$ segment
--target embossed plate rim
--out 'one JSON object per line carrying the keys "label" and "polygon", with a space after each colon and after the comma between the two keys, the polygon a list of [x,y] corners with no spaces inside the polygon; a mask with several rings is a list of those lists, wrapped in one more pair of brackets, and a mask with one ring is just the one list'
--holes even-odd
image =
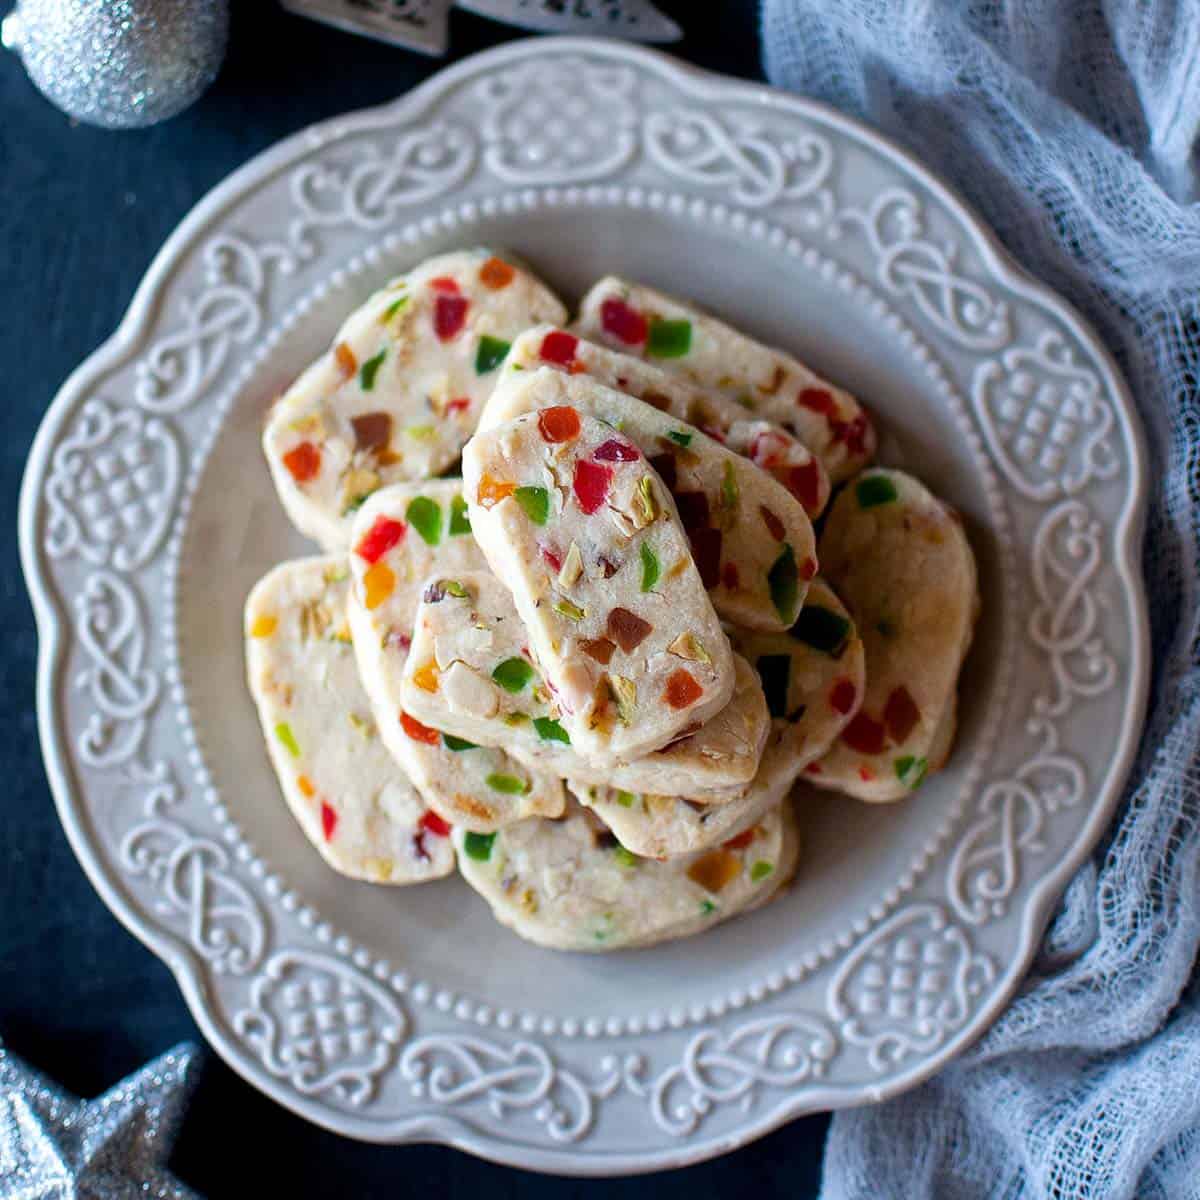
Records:
{"label": "embossed plate rim", "polygon": [[[906,152],[829,107],[756,85],[701,72],[660,53],[597,39],[562,38],[519,41],[461,61],[395,102],[299,131],[238,169],[197,204],[156,255],[116,332],[66,380],[36,435],[22,485],[19,514],[21,555],[39,629],[38,724],[48,776],[64,829],[90,880],[117,917],[171,967],[203,1034],[232,1067],[285,1106],[334,1131],[378,1141],[437,1140],[499,1162],[573,1174],[630,1173],[683,1165],[732,1149],[805,1112],[880,1099],[917,1084],[974,1039],[1008,1001],[1029,964],[1058,894],[1108,822],[1137,746],[1148,683],[1148,630],[1145,599],[1137,566],[1146,496],[1145,451],[1130,397],[1105,348],[1070,307],[1017,266],[972,211]],[[455,86],[484,71],[511,62],[572,53],[594,55],[663,77],[677,89],[710,102],[728,98],[814,119],[894,163],[900,175],[924,188],[972,241],[991,277],[1055,318],[1092,354],[1115,405],[1124,445],[1130,449],[1129,484],[1114,530],[1114,568],[1132,615],[1128,694],[1118,745],[1103,779],[1092,788],[1097,797],[1069,851],[1021,895],[1020,942],[995,984],[990,1000],[973,1013],[965,1026],[906,1071],[890,1075],[884,1085],[805,1086],[801,1103],[791,1095],[739,1125],[734,1134],[692,1137],[674,1147],[652,1153],[592,1152],[582,1146],[553,1149],[516,1140],[502,1141],[453,1115],[372,1121],[303,1096],[266,1071],[225,1028],[204,995],[211,980],[199,958],[177,935],[142,916],[107,868],[63,747],[65,732],[59,708],[64,616],[49,584],[38,537],[43,483],[55,437],[95,380],[139,350],[176,264],[228,206],[314,149],[342,135],[422,115]]]}

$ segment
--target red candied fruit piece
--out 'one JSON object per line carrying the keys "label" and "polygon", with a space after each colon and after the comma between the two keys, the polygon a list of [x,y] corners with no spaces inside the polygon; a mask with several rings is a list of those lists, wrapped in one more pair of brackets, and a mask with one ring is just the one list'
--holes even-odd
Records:
{"label": "red candied fruit piece", "polygon": [[600,445],[594,452],[593,456],[597,461],[613,462],[611,461],[625,462],[636,461],[639,455],[637,450],[632,446],[617,439],[609,439]]}
{"label": "red candied fruit piece", "polygon": [[875,777],[875,773],[869,768],[864,765],[860,765],[858,769],[858,775],[863,782],[871,782]]}
{"label": "red candied fruit piece", "polygon": [[765,525],[773,538],[778,541],[782,541],[785,536],[785,528],[782,522],[774,512],[764,505],[759,505],[759,511]]}
{"label": "red candied fruit piece", "polygon": [[282,456],[282,461],[296,482],[303,483],[312,479],[319,472],[321,463],[321,450],[312,443],[304,441]]}
{"label": "red candied fruit piece", "polygon": [[819,388],[806,387],[801,390],[797,398],[797,403],[802,407],[826,416],[832,415],[835,411],[834,397],[829,391]]}
{"label": "red candied fruit piece", "polygon": [[430,280],[429,286],[433,291],[443,294],[456,295],[460,294],[460,289],[456,280],[449,276],[441,276]]}
{"label": "red candied fruit piece", "polygon": [[801,579],[808,581],[812,579],[816,576],[818,569],[818,565],[814,559],[810,557],[806,557],[799,566],[799,574]]}
{"label": "red candied fruit piece", "polygon": [[467,298],[456,295],[439,294],[435,300],[434,313],[434,329],[439,340],[448,341],[454,338],[464,327],[469,304]]}
{"label": "red candied fruit piece", "polygon": [[604,503],[613,475],[612,469],[580,458],[574,466],[573,489],[580,507],[585,514],[593,514]]}
{"label": "red candied fruit piece", "polygon": [[820,476],[817,462],[814,457],[805,464],[790,467],[787,473],[786,486],[809,514],[816,513],[820,503],[819,489],[820,485]]}
{"label": "red candied fruit piece", "polygon": [[427,810],[423,815],[420,821],[421,828],[428,831],[436,836],[443,837],[449,836],[451,831],[451,825],[432,810]]}
{"label": "red candied fruit piece", "polygon": [[674,454],[669,451],[652,457],[648,460],[650,465],[660,477],[668,491],[673,493],[677,484],[677,475],[676,460]]}
{"label": "red candied fruit piece", "polygon": [[703,689],[689,672],[681,668],[671,674],[667,680],[664,698],[667,704],[676,709],[682,709],[690,706],[697,702],[703,694]]}
{"label": "red candied fruit piece", "polygon": [[447,414],[453,414],[459,412],[465,411],[470,407],[471,401],[469,397],[459,397],[449,401],[446,407]]}
{"label": "red candied fruit piece", "polygon": [[647,341],[649,328],[646,318],[622,300],[614,297],[604,301],[601,307],[601,320],[603,329],[628,345],[638,345]]}
{"label": "red candied fruit piece", "polygon": [[440,740],[440,734],[435,730],[424,725],[403,711],[400,714],[400,721],[403,729],[407,736],[413,740],[428,745],[437,745]]}
{"label": "red candied fruit piece", "polygon": [[322,802],[320,811],[322,831],[324,838],[327,842],[331,840],[335,831],[338,819],[338,813],[328,803]]}
{"label": "red candied fruit piece", "polygon": [[542,360],[562,366],[569,366],[574,360],[578,344],[578,338],[571,334],[556,329],[545,336],[540,347],[540,356]]}
{"label": "red candied fruit piece", "polygon": [[721,578],[722,584],[726,590],[735,591],[738,589],[740,582],[740,576],[736,564],[729,562],[723,566],[721,573]]}
{"label": "red candied fruit piece", "polygon": [[579,415],[575,409],[569,406],[554,406],[540,411],[538,418],[539,431],[546,442],[554,444],[567,442],[579,436],[581,425]]}
{"label": "red candied fruit piece", "polygon": [[857,694],[855,686],[851,680],[844,678],[836,681],[830,692],[829,703],[834,710],[843,715],[849,713],[853,707]]}
{"label": "red candied fruit piece", "polygon": [[540,552],[541,556],[546,563],[557,573],[561,571],[563,560],[561,555],[551,547],[547,546],[540,546]]}
{"label": "red candied fruit piece", "polygon": [[720,579],[720,564],[722,548],[722,531],[714,528],[703,528],[691,531],[688,535],[694,561],[704,587],[710,589],[717,586]]}
{"label": "red candied fruit piece", "polygon": [[886,703],[883,716],[885,726],[895,742],[900,743],[905,741],[920,720],[920,712],[919,708],[906,688],[901,684],[891,692]]}
{"label": "red candied fruit piece", "polygon": [[849,422],[832,421],[833,441],[843,443],[849,453],[861,455],[866,453],[871,436],[872,429],[869,421],[865,414],[861,413]]}
{"label": "red candied fruit piece", "polygon": [[355,552],[369,564],[374,564],[391,549],[402,541],[406,533],[407,526],[402,522],[380,515],[360,541]]}
{"label": "red candied fruit piece", "polygon": [[807,773],[814,775],[818,775],[823,773],[822,769],[819,763],[814,761],[806,765],[804,769]]}
{"label": "red candied fruit piece", "polygon": [[885,733],[883,725],[872,718],[865,712],[860,711],[851,721],[841,735],[842,741],[852,749],[859,753],[871,755],[879,754],[883,750],[885,742]]}
{"label": "red candied fruit piece", "polygon": [[724,848],[732,850],[738,850],[746,848],[754,839],[757,831],[756,827],[753,826],[738,835],[728,840],[723,844]]}
{"label": "red candied fruit piece", "polygon": [[777,461],[778,455],[787,445],[783,438],[773,431],[756,433],[750,447],[750,458],[757,465],[764,468],[772,468]]}
{"label": "red candied fruit piece", "polygon": [[682,492],[674,496],[682,524],[685,530],[689,532],[707,527],[710,523],[710,515],[708,497],[703,491]]}

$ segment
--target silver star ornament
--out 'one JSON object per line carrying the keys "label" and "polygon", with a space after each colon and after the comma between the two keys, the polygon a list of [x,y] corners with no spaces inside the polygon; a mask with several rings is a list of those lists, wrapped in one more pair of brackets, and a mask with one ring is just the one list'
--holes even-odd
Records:
{"label": "silver star ornament", "polygon": [[77,1099],[26,1065],[0,1044],[0,1200],[189,1200],[200,1200],[199,1195],[173,1178],[164,1167],[195,1084],[199,1049],[182,1043],[91,1102]]}

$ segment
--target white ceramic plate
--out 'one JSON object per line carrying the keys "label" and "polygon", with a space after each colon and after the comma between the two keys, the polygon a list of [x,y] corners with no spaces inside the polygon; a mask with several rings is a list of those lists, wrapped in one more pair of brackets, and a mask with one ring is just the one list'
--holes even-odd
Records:
{"label": "white ceramic plate", "polygon": [[[318,125],[260,156],[208,196],[163,247],[118,331],[65,384],[36,439],[21,498],[22,552],[40,629],[39,718],[46,763],[64,825],[94,884],[117,915],[171,966],[205,1035],[233,1067],[283,1104],[332,1130],[379,1141],[439,1140],[520,1167],[580,1174],[632,1173],[696,1161],[736,1147],[800,1113],[880,1099],[915,1085],[980,1033],[1017,985],[1060,890],[1106,823],[1137,740],[1147,673],[1145,606],[1136,570],[1145,470],[1127,395],[1102,347],[1066,306],[1015,269],[963,205],[909,158],[845,117],[791,96],[696,73],[654,53],[600,41],[542,40],[511,45],[462,62],[391,106]],[[257,438],[264,405],[329,339],[339,320],[381,281],[430,253],[480,242],[518,251],[570,299],[611,269],[686,295],[803,357],[871,402],[886,433],[884,459],[913,469],[963,511],[982,566],[983,618],[963,682],[961,734],[949,767],[904,804],[874,808],[828,794],[803,798],[805,848],[798,882],[786,899],[692,941],[598,958],[542,952],[505,932],[458,879],[398,891],[350,883],[327,870],[284,811],[243,681],[240,611],[249,586],[274,562],[307,551],[274,497]]]}

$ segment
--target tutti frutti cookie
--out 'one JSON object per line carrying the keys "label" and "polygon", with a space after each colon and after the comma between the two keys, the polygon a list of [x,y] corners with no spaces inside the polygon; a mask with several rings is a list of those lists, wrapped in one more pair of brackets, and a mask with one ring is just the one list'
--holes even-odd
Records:
{"label": "tutti frutti cookie", "polygon": [[582,302],[576,329],[585,337],[651,361],[701,387],[718,391],[745,409],[748,414],[779,423],[819,458],[833,484],[842,482],[866,466],[875,455],[876,435],[868,414],[851,394],[822,378],[788,353],[766,346],[681,301],[647,287],[608,276],[593,286]]}
{"label": "tutti frutti cookie", "polygon": [[360,674],[385,746],[419,789],[424,799],[445,821],[483,832],[530,815],[556,815],[562,811],[564,795],[560,780],[546,773],[529,770],[499,749],[466,744],[423,723],[402,709],[401,682],[425,578],[436,573],[456,574],[487,568],[472,535],[460,480],[448,479],[390,485],[370,498],[359,512],[347,558],[352,584],[346,607]]}
{"label": "tutti frutti cookie", "polygon": [[821,556],[826,575],[853,615],[864,646],[866,681],[862,704],[830,750],[806,777],[815,784],[840,790],[867,801],[893,801],[905,796],[946,761],[954,736],[958,677],[971,641],[979,607],[976,563],[959,515],[910,475],[894,470],[872,469],[854,478],[832,504],[821,539]]}
{"label": "tutti frutti cookie", "polygon": [[810,519],[815,520],[825,508],[830,494],[830,481],[819,460],[798,439],[777,423],[754,418],[740,405],[719,392],[697,387],[649,362],[590,341],[558,327],[545,325],[528,330],[515,338],[497,381],[497,388],[511,386],[510,376],[548,366],[568,374],[581,374],[645,402],[672,417],[696,427],[776,478],[801,503]]}
{"label": "tutti frutti cookie", "polygon": [[497,920],[525,939],[548,948],[596,952],[643,947],[691,935],[767,902],[791,879],[797,863],[798,833],[791,806],[785,803],[768,812],[745,844],[663,862],[632,855],[594,814],[571,801],[563,820],[529,820],[484,837],[454,830],[462,877],[489,903]]}
{"label": "tutti frutti cookie", "polygon": [[274,568],[253,588],[245,607],[246,666],[250,690],[257,707],[269,756],[286,802],[306,837],[333,869],[351,878],[386,884],[412,884],[442,877],[454,870],[455,859],[448,825],[428,807],[380,741],[369,701],[359,679],[346,618],[349,577],[344,556],[326,556],[286,562]]}
{"label": "tutti frutti cookie", "polygon": [[[477,434],[463,451],[463,487],[474,535],[493,573],[511,591],[531,649],[573,747],[596,765],[626,762],[659,748],[719,713],[735,690],[733,656],[696,567],[674,505],[659,477],[629,438],[569,405],[532,412]],[[669,648],[687,631],[705,648],[704,656],[685,661]]]}
{"label": "tutti frutti cookie", "polygon": [[373,295],[345,321],[328,350],[304,372],[270,410],[262,443],[280,499],[296,528],[329,550],[346,548],[355,512],[367,497],[386,484],[438,475],[453,464],[471,433],[512,339],[531,324],[563,319],[562,303],[531,273],[486,250],[452,252],[426,261]]}
{"label": "tutti frutti cookie", "polygon": [[[735,688],[732,699],[716,716],[663,748],[627,763],[597,768],[574,750],[531,653],[510,592],[489,573],[464,573],[452,579],[431,577],[425,588],[404,673],[401,697],[404,710],[424,723],[479,744],[502,747],[516,760],[564,778],[634,790],[704,797],[709,803],[728,803],[742,795],[755,776],[770,722],[758,676],[744,659],[735,658]],[[685,631],[667,648],[683,665],[703,660],[708,651],[694,635]]]}
{"label": "tutti frutti cookie", "polygon": [[695,427],[588,377],[543,368],[503,376],[481,416],[481,431],[527,412],[568,407],[605,423],[619,434],[612,445],[627,441],[641,450],[671,493],[702,580],[719,615],[738,625],[770,631],[787,629],[798,616],[809,581],[818,571],[812,526],[801,504],[776,480]]}

